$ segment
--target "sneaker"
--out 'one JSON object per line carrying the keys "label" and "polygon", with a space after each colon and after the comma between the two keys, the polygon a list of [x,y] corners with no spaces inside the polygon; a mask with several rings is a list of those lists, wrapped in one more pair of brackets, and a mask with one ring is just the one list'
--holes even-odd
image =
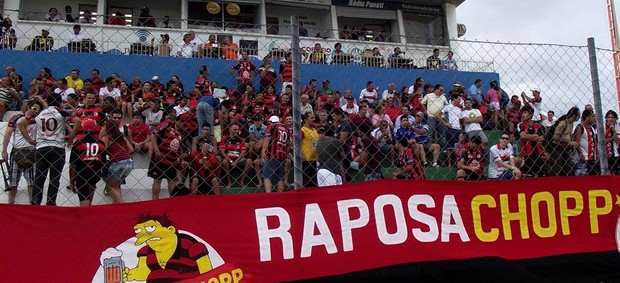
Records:
{"label": "sneaker", "polygon": [[432,167],[436,168],[440,167],[438,163],[433,163]]}

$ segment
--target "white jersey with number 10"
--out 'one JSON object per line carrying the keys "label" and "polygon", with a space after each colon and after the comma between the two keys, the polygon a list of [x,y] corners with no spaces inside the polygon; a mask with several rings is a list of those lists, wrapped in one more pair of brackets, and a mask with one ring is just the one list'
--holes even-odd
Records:
{"label": "white jersey with number 10", "polygon": [[60,110],[53,106],[51,106],[37,114],[36,121],[37,128],[36,145],[37,149],[50,146],[65,148],[66,124],[66,118],[69,116],[67,112]]}

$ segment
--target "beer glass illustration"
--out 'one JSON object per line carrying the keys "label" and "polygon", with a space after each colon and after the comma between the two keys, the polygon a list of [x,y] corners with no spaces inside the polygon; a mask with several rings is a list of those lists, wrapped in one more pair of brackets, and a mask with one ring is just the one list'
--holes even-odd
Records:
{"label": "beer glass illustration", "polygon": [[114,256],[116,257],[107,258],[103,260],[103,265],[105,277],[105,283],[123,283],[123,277],[124,263],[120,256]]}

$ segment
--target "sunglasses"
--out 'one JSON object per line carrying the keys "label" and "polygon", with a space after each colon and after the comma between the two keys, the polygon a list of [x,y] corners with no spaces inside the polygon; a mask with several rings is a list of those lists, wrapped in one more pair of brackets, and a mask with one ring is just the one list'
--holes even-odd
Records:
{"label": "sunglasses", "polygon": [[506,136],[502,137],[501,138],[501,139],[506,140],[510,139],[508,138],[510,137],[504,137]]}
{"label": "sunglasses", "polygon": [[41,110],[35,107],[31,107],[31,111],[32,110],[36,112],[39,112]]}

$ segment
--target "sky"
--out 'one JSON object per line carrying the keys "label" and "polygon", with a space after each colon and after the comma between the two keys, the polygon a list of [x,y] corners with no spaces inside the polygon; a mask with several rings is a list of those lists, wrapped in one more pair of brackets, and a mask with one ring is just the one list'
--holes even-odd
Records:
{"label": "sky", "polygon": [[[467,32],[461,39],[510,42],[547,43],[587,46],[587,37],[595,37],[596,47],[611,48],[606,4],[606,0],[471,0],[467,0],[457,7],[457,22],[467,25]],[[620,18],[619,1],[615,1],[616,15]]]}
{"label": "sky", "polygon": [[[582,109],[585,104],[593,104],[591,79],[587,46],[587,39],[594,36],[596,48],[611,49],[611,44],[606,4],[605,0],[467,0],[456,9],[457,23],[466,25],[467,33],[459,39],[491,42],[494,44],[466,43],[460,45],[460,54],[466,58],[482,58],[493,61],[495,70],[500,76],[500,85],[511,95],[519,95],[522,91],[531,96],[530,88],[538,88],[542,90],[543,110],[553,110],[557,113],[561,113],[573,106],[578,106]],[[616,87],[611,52],[600,49],[597,54],[603,110],[618,108]],[[615,1],[617,18],[620,18],[619,1]],[[521,44],[498,44],[497,42]],[[576,47],[557,46],[557,45],[580,46]]]}

